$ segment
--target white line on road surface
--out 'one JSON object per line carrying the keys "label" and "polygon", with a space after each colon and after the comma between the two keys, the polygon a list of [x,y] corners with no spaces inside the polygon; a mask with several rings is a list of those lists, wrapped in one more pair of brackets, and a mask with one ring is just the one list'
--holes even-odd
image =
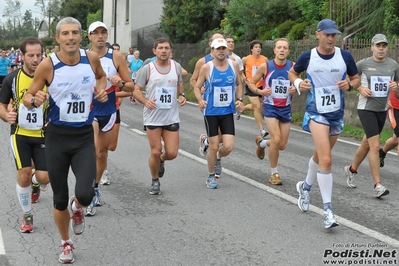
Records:
{"label": "white line on road surface", "polygon": [[4,255],[6,254],[3,240],[1,230],[0,228],[0,255]]}

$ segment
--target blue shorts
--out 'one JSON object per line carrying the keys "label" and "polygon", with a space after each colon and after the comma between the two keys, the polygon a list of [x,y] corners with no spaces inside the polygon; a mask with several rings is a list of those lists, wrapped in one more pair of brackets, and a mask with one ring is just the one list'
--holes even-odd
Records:
{"label": "blue shorts", "polygon": [[99,125],[100,130],[103,132],[107,132],[113,129],[114,126],[117,118],[117,112],[107,116],[95,116],[94,119]]}
{"label": "blue shorts", "polygon": [[339,135],[342,131],[344,125],[344,121],[343,117],[337,118],[339,119],[330,120],[325,117],[321,114],[311,114],[307,112],[305,112],[302,127],[305,131],[311,132],[309,126],[310,119],[317,123],[329,126],[330,128],[330,133],[329,131],[330,136],[334,136]]}
{"label": "blue shorts", "polygon": [[292,118],[291,107],[290,105],[282,107],[277,107],[273,105],[265,104],[263,106],[263,116],[269,118],[274,118],[284,123],[286,123],[291,122]]}

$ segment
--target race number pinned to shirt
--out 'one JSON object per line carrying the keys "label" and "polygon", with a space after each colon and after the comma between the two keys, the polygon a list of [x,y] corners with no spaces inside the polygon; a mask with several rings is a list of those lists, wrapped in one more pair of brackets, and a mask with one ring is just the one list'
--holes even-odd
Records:
{"label": "race number pinned to shirt", "polygon": [[230,105],[233,99],[232,88],[232,86],[219,87],[215,86],[214,89],[214,106],[217,107],[225,107]]}
{"label": "race number pinned to shirt", "polygon": [[389,83],[391,79],[391,77],[387,76],[371,76],[370,79],[370,88],[372,92],[372,97],[387,97],[389,90]]}
{"label": "race number pinned to shirt", "polygon": [[59,106],[60,110],[59,111],[60,121],[69,122],[84,122],[88,119],[90,111],[90,106],[92,102],[92,98],[93,96],[92,92],[88,90],[87,92],[64,92],[59,101]]}
{"label": "race number pinned to shirt", "polygon": [[258,67],[259,66],[252,66],[252,79],[254,77],[257,71]]}
{"label": "race number pinned to shirt", "polygon": [[157,87],[155,92],[156,100],[157,107],[160,109],[169,109],[172,107],[173,101],[176,101],[176,97],[175,94],[176,88],[172,87]]}
{"label": "race number pinned to shirt", "polygon": [[42,106],[36,107],[38,108],[29,109],[26,107],[21,103],[19,107],[18,123],[19,127],[29,130],[39,130],[43,128],[43,108]]}
{"label": "race number pinned to shirt", "polygon": [[290,81],[289,80],[277,79],[273,79],[272,82],[272,98],[277,98],[284,99],[288,98],[290,85]]}
{"label": "race number pinned to shirt", "polygon": [[321,87],[315,88],[315,98],[317,111],[320,113],[328,113],[336,111],[340,109],[341,105],[340,95],[340,91],[339,86],[335,85],[333,86]]}

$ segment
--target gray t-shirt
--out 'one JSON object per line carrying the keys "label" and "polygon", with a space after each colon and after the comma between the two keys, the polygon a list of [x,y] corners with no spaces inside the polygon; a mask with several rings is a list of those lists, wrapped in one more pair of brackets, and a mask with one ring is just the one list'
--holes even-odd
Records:
{"label": "gray t-shirt", "polygon": [[378,112],[387,111],[387,104],[389,97],[390,90],[389,87],[389,81],[393,80],[395,81],[399,81],[399,66],[396,61],[392,59],[387,57],[383,62],[376,62],[373,57],[369,57],[358,61],[357,66],[358,70],[361,81],[361,86],[369,88],[372,92],[372,96],[367,98],[366,98],[359,94],[358,109]]}

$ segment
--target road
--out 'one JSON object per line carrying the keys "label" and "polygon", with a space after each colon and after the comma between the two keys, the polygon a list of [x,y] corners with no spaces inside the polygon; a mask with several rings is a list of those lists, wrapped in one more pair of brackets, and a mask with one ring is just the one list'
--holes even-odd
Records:
{"label": "road", "polygon": [[[297,206],[296,182],[305,178],[309,159],[313,152],[313,143],[310,135],[293,125],[287,149],[280,154],[279,170],[284,184],[278,187],[268,184],[269,168],[267,157],[262,161],[256,157],[254,140],[257,130],[253,119],[245,116],[236,122],[236,142],[234,151],[222,161],[223,171],[218,190],[206,189],[205,182],[207,174],[206,160],[198,154],[198,137],[204,130],[203,119],[196,106],[190,103],[181,108],[180,143],[179,156],[173,161],[167,161],[165,175],[161,180],[162,195],[154,196],[149,194],[151,180],[148,165],[149,148],[146,136],[142,129],[142,106],[132,105],[125,99],[121,110],[122,122],[117,151],[109,153],[110,186],[100,186],[105,204],[97,209],[97,216],[86,218],[86,230],[82,236],[71,235],[75,246],[75,265],[326,265],[335,259],[344,259],[345,264],[376,265],[374,252],[387,252],[384,260],[392,260],[390,265],[397,265],[396,253],[399,246],[397,181],[399,176],[396,155],[388,154],[381,172],[383,183],[392,192],[380,200],[373,197],[372,183],[367,160],[359,168],[357,188],[353,190],[346,185],[343,167],[350,164],[358,144],[355,140],[341,138],[333,149],[333,204],[340,226],[330,230],[324,229],[321,197],[317,184],[312,188],[310,212],[302,213]],[[31,234],[20,234],[19,227],[22,214],[15,192],[15,168],[9,143],[9,126],[0,122],[1,165],[0,206],[0,265],[58,265],[60,239],[52,218],[52,193],[50,189],[42,194],[38,203],[33,205],[35,232]],[[71,171],[69,181],[71,194],[73,193],[74,177]]]}

